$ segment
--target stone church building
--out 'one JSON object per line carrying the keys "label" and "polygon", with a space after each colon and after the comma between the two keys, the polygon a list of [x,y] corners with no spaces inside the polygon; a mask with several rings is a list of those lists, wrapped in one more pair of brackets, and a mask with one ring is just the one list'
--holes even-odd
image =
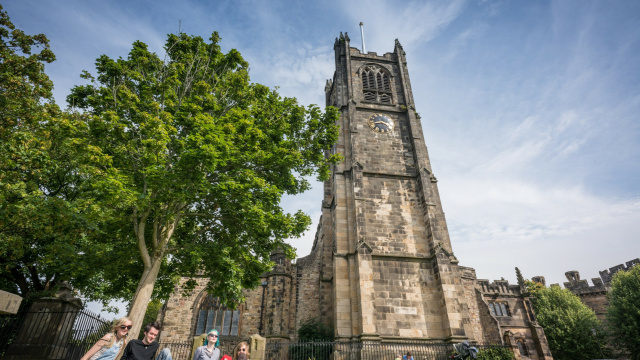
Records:
{"label": "stone church building", "polygon": [[522,283],[513,285],[504,280],[491,282],[477,279],[474,269],[460,265],[452,246],[437,186],[412,93],[405,53],[397,39],[393,52],[380,55],[350,47],[348,34],[342,35],[334,41],[336,71],[325,87],[326,104],[340,109],[340,136],[332,151],[342,154],[345,159],[333,168],[330,180],[324,182],[324,199],[318,199],[322,212],[311,253],[293,263],[281,253],[273,253],[274,269],[262,276],[262,286],[245,292],[247,301],[234,310],[226,309],[204,291],[207,279],[198,279],[198,286],[191,296],[183,297],[177,290],[159,314],[164,326],[160,342],[187,341],[211,328],[220,329],[223,337],[242,339],[257,333],[271,340],[296,340],[298,326],[306,319],[317,318],[333,326],[336,341],[392,342],[401,340],[451,342],[470,341],[485,344],[509,344],[517,348],[524,359],[552,359],[543,330],[538,324]]}

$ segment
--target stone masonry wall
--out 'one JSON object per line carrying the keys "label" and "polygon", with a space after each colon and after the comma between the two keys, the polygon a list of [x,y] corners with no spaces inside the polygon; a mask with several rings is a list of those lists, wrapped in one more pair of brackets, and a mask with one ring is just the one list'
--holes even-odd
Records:
{"label": "stone masonry wall", "polygon": [[362,206],[357,210],[363,214],[365,224],[364,231],[365,240],[374,250],[375,254],[401,255],[412,255],[429,253],[426,243],[425,225],[423,221],[422,209],[416,188],[415,179],[403,179],[364,177],[363,181],[364,185],[363,196],[365,200],[360,202]]}
{"label": "stone masonry wall", "polygon": [[[163,311],[160,312],[158,319],[163,325],[163,329],[160,335],[159,341],[166,342],[187,342],[192,341],[193,337],[199,335],[194,333],[197,321],[197,313],[202,300],[206,297],[207,293],[205,289],[208,279],[206,278],[196,278],[197,285],[194,290],[187,296],[182,296],[181,287],[189,278],[182,278],[173,293],[165,304]],[[260,285],[257,289],[245,289],[244,292],[246,298],[246,302],[240,305],[241,317],[239,324],[239,337],[247,337],[258,333],[260,322],[260,317],[263,313],[262,306],[262,293],[263,289]]]}
{"label": "stone masonry wall", "polygon": [[294,334],[293,318],[291,302],[296,300],[294,299],[295,291],[295,278],[292,276],[291,261],[285,258],[284,253],[279,253],[272,257],[272,261],[276,262],[274,269],[267,274],[267,282],[264,319],[264,336],[269,337],[292,338]]}
{"label": "stone masonry wall", "polygon": [[[358,132],[352,134],[352,139],[354,146],[358,148],[358,161],[360,161],[365,173],[370,172],[401,175],[406,176],[415,174],[415,162],[413,158],[412,148],[409,138],[407,127],[406,113],[397,113],[395,109],[390,109],[386,112],[383,112],[379,109],[370,109],[362,108],[362,111],[357,112],[353,121]],[[394,124],[394,128],[393,132],[387,133],[378,133],[369,128],[368,124],[369,118],[373,115],[381,112],[393,120]]]}
{"label": "stone masonry wall", "polygon": [[297,284],[295,296],[297,300],[296,305],[296,311],[295,328],[298,329],[301,323],[310,318],[321,318],[320,303],[320,267],[318,251],[313,251],[308,256],[298,259],[296,265],[297,270],[296,273]]}
{"label": "stone masonry wall", "polygon": [[189,278],[181,278],[179,284],[175,287],[172,295],[165,305],[164,313],[160,320],[163,326],[163,329],[160,336],[160,340],[164,342],[180,342],[191,341],[192,337],[192,331],[195,327],[195,323],[197,319],[194,308],[196,301],[200,299],[205,287],[207,283],[207,279],[203,278],[196,278],[197,285],[194,290],[186,297],[182,296],[180,289]]}
{"label": "stone masonry wall", "polygon": [[494,344],[502,344],[502,337],[500,329],[499,323],[496,318],[491,315],[489,308],[487,304],[484,300],[481,292],[476,289],[476,303],[478,308],[478,312],[483,332],[483,339],[485,343]]}
{"label": "stone masonry wall", "polygon": [[427,333],[427,317],[433,322],[440,322],[440,317],[431,313],[428,308],[423,307],[422,285],[425,280],[421,273],[428,270],[427,264],[416,261],[412,261],[373,259],[373,278],[375,298],[374,302],[376,325],[379,335],[387,337],[420,338],[425,338],[432,334]]}
{"label": "stone masonry wall", "polygon": [[480,308],[476,297],[478,293],[476,289],[476,275],[474,269],[460,266],[461,276],[462,284],[463,282],[464,296],[465,300],[468,306],[469,320],[475,340],[484,344],[485,341],[483,328],[480,315]]}
{"label": "stone masonry wall", "polygon": [[606,319],[606,309],[609,303],[607,297],[607,292],[593,292],[595,293],[580,294],[578,295],[581,301],[587,306],[594,311],[598,320],[602,321]]}

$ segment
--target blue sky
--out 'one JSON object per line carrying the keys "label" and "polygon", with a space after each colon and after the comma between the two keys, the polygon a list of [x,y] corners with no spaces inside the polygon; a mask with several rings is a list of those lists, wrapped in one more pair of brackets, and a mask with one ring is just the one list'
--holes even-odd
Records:
{"label": "blue sky", "polygon": [[[577,270],[587,279],[598,277],[598,271],[640,257],[640,25],[640,2],[634,1],[276,1],[137,1],[9,0],[2,4],[16,25],[28,33],[46,33],[58,60],[46,68],[56,87],[55,96],[61,106],[71,86],[81,83],[80,70],[93,70],[93,61],[102,54],[125,57],[133,41],[141,40],[160,53],[166,34],[181,31],[207,37],[214,31],[221,33],[223,49],[237,48],[250,63],[252,80],[278,89],[284,95],[297,97],[302,104],[324,104],[324,83],[333,73],[333,41],[340,31],[349,33],[353,47],[360,47],[359,21],[365,22],[366,49],[381,54],[392,51],[395,37],[405,48],[417,110],[422,117],[425,138],[440,191],[455,254],[462,265],[474,267],[479,278],[515,280],[514,267],[519,266],[526,278],[542,274],[550,284],[565,282],[564,271]],[[302,239],[291,240],[301,257],[309,253],[320,212],[322,192],[319,183],[311,192],[285,201],[287,210],[304,209],[316,222]]]}

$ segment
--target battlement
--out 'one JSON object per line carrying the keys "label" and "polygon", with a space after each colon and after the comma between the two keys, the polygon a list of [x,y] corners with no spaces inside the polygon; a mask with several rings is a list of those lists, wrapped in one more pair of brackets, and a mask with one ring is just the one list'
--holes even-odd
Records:
{"label": "battlement", "polygon": [[601,280],[609,288],[611,280],[616,273],[620,271],[624,271],[628,270],[637,265],[640,264],[640,258],[637,258],[626,262],[626,266],[621,264],[599,272]]}
{"label": "battlement", "polygon": [[[599,272],[600,278],[592,278],[591,281],[593,285],[590,285],[586,279],[581,279],[579,271],[574,270],[565,272],[565,275],[568,281],[563,283],[564,287],[568,289],[576,295],[581,295],[594,294],[600,292],[606,292],[610,288],[610,284],[613,277],[617,272],[629,270],[634,266],[640,264],[640,259],[636,258],[627,262]],[[537,282],[535,279],[540,278],[545,279],[542,277],[534,277],[533,280]],[[560,286],[557,284],[553,284],[550,286]]]}
{"label": "battlement", "polygon": [[395,61],[395,53],[389,52],[387,52],[383,55],[378,55],[376,54],[378,53],[369,51],[365,54],[363,54],[360,50],[360,49],[353,47],[348,48],[350,49],[351,56],[362,57],[378,60],[382,59],[390,61]]}
{"label": "battlement", "polygon": [[478,279],[477,283],[480,288],[479,290],[486,295],[520,295],[520,285],[510,285],[508,281],[503,278],[500,280],[495,280],[491,282],[485,279]]}
{"label": "battlement", "polygon": [[593,286],[590,286],[586,279],[582,280],[581,281],[579,272],[574,270],[575,271],[568,271],[564,274],[569,281],[564,283],[564,287],[568,289],[573,293],[577,295],[589,293],[602,292],[606,292],[606,288],[601,278],[592,278]]}

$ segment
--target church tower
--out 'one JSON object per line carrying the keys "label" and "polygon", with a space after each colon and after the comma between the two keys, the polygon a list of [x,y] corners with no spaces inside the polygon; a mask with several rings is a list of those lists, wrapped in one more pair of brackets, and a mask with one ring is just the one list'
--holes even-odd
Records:
{"label": "church tower", "polygon": [[345,159],[333,168],[331,179],[325,183],[323,213],[315,246],[321,246],[322,264],[320,268],[320,311],[334,324],[336,339],[374,341],[400,339],[453,341],[474,340],[459,267],[451,245],[435,177],[430,162],[411,88],[405,53],[397,39],[393,52],[380,55],[372,52],[364,53],[349,45],[349,36],[341,34],[334,44],[336,72],[326,86],[326,103],[340,110],[340,137],[332,151],[341,154]]}
{"label": "church tower", "polygon": [[[219,329],[223,343],[232,346],[254,334],[265,336],[270,344],[287,343],[298,340],[298,330],[318,319],[333,326],[336,341],[357,343],[406,344],[407,340],[418,342],[460,342],[466,340],[482,344],[504,344],[527,359],[552,360],[544,331],[537,322],[522,275],[516,267],[518,284],[511,285],[505,279],[492,281],[477,278],[474,269],[459,265],[453,251],[440,198],[411,89],[405,53],[397,39],[393,51],[380,55],[350,47],[348,35],[342,33],[334,45],[336,71],[325,87],[326,103],[339,109],[339,137],[331,152],[340,154],[345,158],[333,167],[330,179],[324,183],[322,212],[311,252],[294,263],[280,250],[272,254],[273,270],[261,275],[261,287],[245,290],[245,301],[235,309],[223,308],[218,300],[206,292],[207,277],[183,278],[159,316],[164,323],[161,342],[191,341],[210,328]],[[194,280],[197,284],[194,291],[185,297],[180,286]]]}

